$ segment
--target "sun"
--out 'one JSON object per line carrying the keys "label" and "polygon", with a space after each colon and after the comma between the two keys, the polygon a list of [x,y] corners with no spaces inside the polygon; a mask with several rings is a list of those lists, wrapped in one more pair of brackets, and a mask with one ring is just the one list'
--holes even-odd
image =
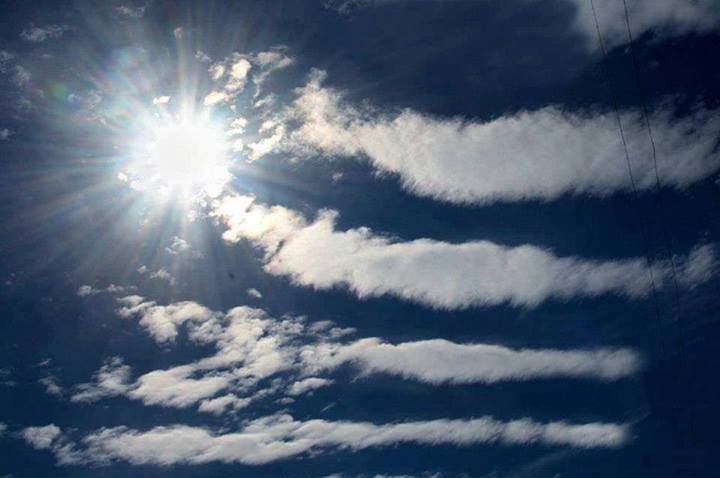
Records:
{"label": "sun", "polygon": [[189,118],[178,119],[167,118],[144,124],[138,140],[127,166],[121,174],[121,179],[128,180],[133,188],[163,195],[171,195],[183,200],[193,200],[219,196],[230,177],[229,168],[228,148],[223,131],[205,120]]}

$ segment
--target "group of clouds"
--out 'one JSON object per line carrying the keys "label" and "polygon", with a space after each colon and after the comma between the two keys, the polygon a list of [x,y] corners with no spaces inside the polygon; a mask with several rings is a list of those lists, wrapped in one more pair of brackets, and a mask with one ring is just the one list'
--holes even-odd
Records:
{"label": "group of clouds", "polygon": [[361,376],[380,373],[433,385],[523,381],[553,378],[602,380],[617,380],[636,374],[642,362],[633,350],[608,348],[567,350],[549,349],[516,349],[497,344],[457,343],[441,339],[424,340],[394,344],[377,337],[353,338],[354,329],[341,328],[328,321],[308,323],[304,318],[292,317],[272,318],[264,310],[242,306],[222,313],[190,301],[160,305],[136,295],[119,297],[119,316],[126,318],[137,318],[139,323],[159,345],[172,344],[184,328],[191,342],[216,349],[211,355],[190,363],[148,372],[133,380],[131,367],[118,358],[112,358],[95,373],[93,382],[77,385],[69,396],[72,402],[87,402],[122,395],[149,405],[184,408],[196,405],[200,411],[218,414],[246,407],[259,398],[278,398],[279,403],[293,403],[291,398],[334,383],[332,372],[349,365]]}
{"label": "group of clouds", "polygon": [[[261,310],[240,306],[222,314],[190,301],[162,306],[138,296],[119,297],[119,316],[138,319],[140,325],[160,344],[172,343],[184,328],[191,342],[215,347],[215,353],[187,364],[149,372],[132,381],[132,369],[119,358],[110,359],[96,374],[93,382],[75,386],[69,400],[83,403],[121,395],[157,406],[184,408],[197,404],[200,411],[218,413],[248,406],[254,399],[286,396],[277,403],[290,404],[293,398],[334,382],[325,375],[347,364],[363,375],[383,373],[431,384],[491,383],[552,378],[603,380],[618,380],[638,372],[641,359],[630,349],[561,350],[543,349],[513,349],[500,345],[455,343],[440,339],[392,344],[375,337],[352,339],[353,329],[342,329],[329,322],[310,323],[299,317],[272,318]],[[596,422],[579,424],[557,421],[542,423],[526,418],[501,422],[491,417],[450,420],[446,419],[380,424],[361,422],[314,420],[299,421],[284,412],[244,422],[237,432],[223,432],[203,427],[176,425],[140,430],[119,427],[98,429],[73,442],[71,435],[78,432],[63,431],[55,425],[27,427],[17,433],[34,448],[51,450],[60,464],[107,464],[118,459],[135,464],[198,464],[216,461],[229,463],[262,464],[302,454],[331,449],[357,450],[403,443],[464,446],[479,444],[565,446],[579,448],[619,447],[630,438],[625,424]]]}

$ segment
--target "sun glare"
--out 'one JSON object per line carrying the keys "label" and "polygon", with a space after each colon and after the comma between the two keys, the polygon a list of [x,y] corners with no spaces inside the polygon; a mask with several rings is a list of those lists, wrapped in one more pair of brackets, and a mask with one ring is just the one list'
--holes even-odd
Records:
{"label": "sun glare", "polygon": [[149,125],[138,144],[131,160],[123,174],[134,188],[146,191],[174,195],[187,200],[192,200],[219,195],[230,176],[227,146],[222,131],[210,124],[201,121],[185,120],[179,121],[169,120],[164,122]]}

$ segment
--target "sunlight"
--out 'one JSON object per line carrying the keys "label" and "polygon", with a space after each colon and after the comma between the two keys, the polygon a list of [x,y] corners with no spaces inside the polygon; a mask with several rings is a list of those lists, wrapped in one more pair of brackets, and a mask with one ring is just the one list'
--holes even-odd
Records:
{"label": "sunlight", "polygon": [[147,125],[135,149],[135,153],[130,163],[123,174],[135,189],[166,195],[170,194],[186,201],[218,196],[230,177],[227,153],[228,146],[220,129],[207,122],[196,119],[185,119],[179,120],[169,119],[162,121],[154,121]]}

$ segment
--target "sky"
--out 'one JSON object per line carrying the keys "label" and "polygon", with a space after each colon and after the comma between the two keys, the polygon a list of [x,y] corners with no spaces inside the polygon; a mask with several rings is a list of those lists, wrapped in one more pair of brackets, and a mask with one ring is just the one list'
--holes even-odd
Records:
{"label": "sky", "polygon": [[720,462],[717,366],[720,216],[720,68],[720,6],[713,0],[422,0],[163,1],[7,1],[0,9],[0,477],[486,477],[713,477]]}

